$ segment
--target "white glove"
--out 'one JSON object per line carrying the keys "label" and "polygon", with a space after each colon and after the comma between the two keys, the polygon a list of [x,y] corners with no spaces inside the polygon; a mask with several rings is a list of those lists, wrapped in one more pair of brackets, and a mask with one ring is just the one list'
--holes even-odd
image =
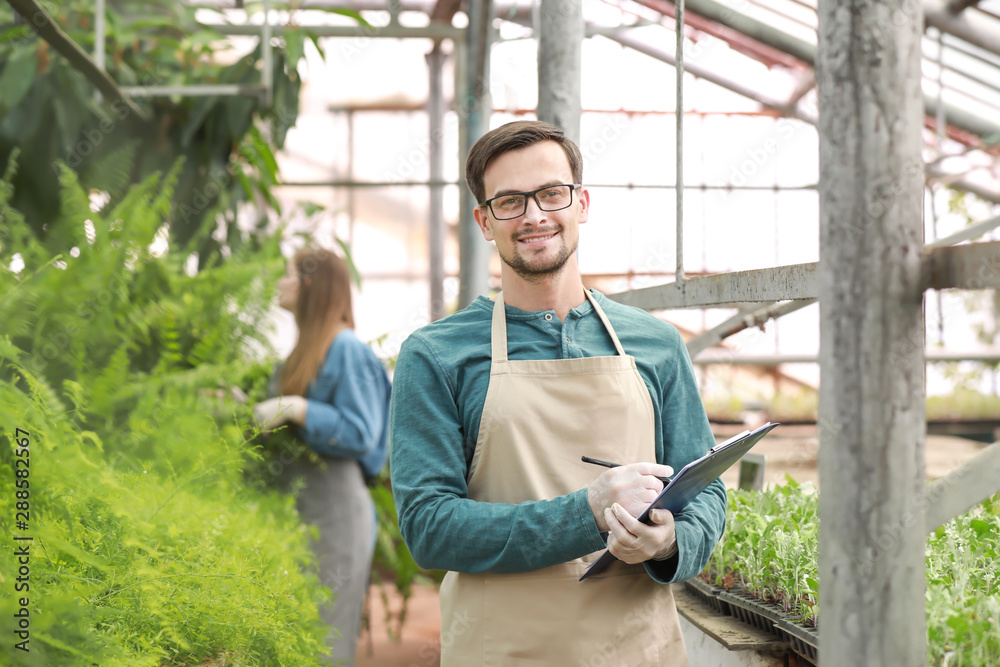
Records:
{"label": "white glove", "polygon": [[604,511],[617,503],[633,516],[638,516],[659,494],[663,488],[663,482],[657,477],[670,477],[674,470],[669,466],[647,462],[643,462],[614,467],[598,476],[588,489],[588,501],[598,528],[602,532],[608,531],[608,522]]}
{"label": "white glove", "polygon": [[609,527],[609,534],[607,544],[610,552],[625,563],[634,564],[651,560],[663,560],[674,555],[677,551],[676,535],[673,515],[667,510],[658,509],[650,511],[651,525],[641,523],[616,502],[612,507],[605,510],[605,518]]}
{"label": "white glove", "polygon": [[305,398],[295,395],[287,395],[268,399],[253,406],[254,417],[263,430],[271,430],[289,421],[299,424],[304,424],[308,402]]}

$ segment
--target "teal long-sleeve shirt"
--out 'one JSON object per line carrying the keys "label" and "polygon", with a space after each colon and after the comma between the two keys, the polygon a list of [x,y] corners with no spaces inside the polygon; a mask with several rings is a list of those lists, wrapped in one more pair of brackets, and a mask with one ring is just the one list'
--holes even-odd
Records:
{"label": "teal long-sleeve shirt", "polygon": [[[464,310],[415,331],[401,346],[394,373],[390,423],[390,471],[401,533],[416,562],[425,568],[474,573],[509,573],[535,570],[574,559],[606,547],[588,504],[586,488],[551,500],[527,501],[517,504],[477,502],[468,498],[467,473],[473,456],[490,375],[492,301],[480,296]],[[632,355],[652,398],[655,416],[655,453],[657,462],[672,466],[676,472],[716,444],[698,393],[687,349],[675,327],[637,308],[621,305],[593,290],[628,355]],[[553,311],[522,311],[507,304],[508,355],[511,360],[577,358],[618,354],[610,337],[588,300],[570,311],[562,323]],[[660,583],[680,582],[701,572],[725,527],[726,490],[718,479],[675,517],[678,552],[671,560],[646,562],[646,571]]]}

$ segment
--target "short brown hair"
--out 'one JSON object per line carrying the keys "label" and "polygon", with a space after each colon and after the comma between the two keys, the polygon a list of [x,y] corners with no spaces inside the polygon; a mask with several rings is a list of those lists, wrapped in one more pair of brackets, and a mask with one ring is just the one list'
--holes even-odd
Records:
{"label": "short brown hair", "polygon": [[466,182],[477,204],[486,200],[484,174],[491,160],[501,154],[513,150],[527,147],[536,143],[549,140],[559,143],[565,153],[571,169],[574,183],[582,183],[583,162],[581,152],[575,143],[564,135],[563,130],[545,121],[530,120],[511,122],[492,130],[481,137],[469,152],[466,163]]}

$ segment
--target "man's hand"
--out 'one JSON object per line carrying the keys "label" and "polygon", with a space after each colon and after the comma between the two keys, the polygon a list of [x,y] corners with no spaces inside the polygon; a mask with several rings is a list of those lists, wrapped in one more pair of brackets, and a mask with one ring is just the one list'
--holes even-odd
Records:
{"label": "man's hand", "polygon": [[659,494],[664,485],[657,477],[670,477],[674,470],[668,466],[646,462],[641,462],[612,468],[600,475],[588,489],[588,501],[599,530],[604,532],[609,530],[605,511],[617,503],[633,516],[638,516]]}
{"label": "man's hand", "polygon": [[255,419],[260,425],[263,430],[271,430],[289,421],[299,424],[304,424],[308,402],[304,397],[293,395],[287,395],[269,399],[254,405],[253,410]]}
{"label": "man's hand", "polygon": [[651,559],[663,559],[673,555],[677,550],[674,518],[671,512],[661,509],[652,510],[649,515],[653,525],[647,525],[639,521],[617,503],[605,512],[610,531],[607,543],[609,551],[620,560],[629,564],[641,563]]}

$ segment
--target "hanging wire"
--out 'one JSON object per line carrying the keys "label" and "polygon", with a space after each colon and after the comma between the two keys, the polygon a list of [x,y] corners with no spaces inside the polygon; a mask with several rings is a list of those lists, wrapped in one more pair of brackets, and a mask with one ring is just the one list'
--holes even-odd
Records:
{"label": "hanging wire", "polygon": [[676,38],[675,57],[676,79],[676,184],[675,190],[676,204],[675,226],[676,230],[676,267],[675,282],[679,284],[684,282],[683,253],[683,197],[684,193],[683,184],[683,119],[684,113],[683,96],[684,59],[683,51],[684,31],[684,0],[675,0],[676,11],[675,22]]}

